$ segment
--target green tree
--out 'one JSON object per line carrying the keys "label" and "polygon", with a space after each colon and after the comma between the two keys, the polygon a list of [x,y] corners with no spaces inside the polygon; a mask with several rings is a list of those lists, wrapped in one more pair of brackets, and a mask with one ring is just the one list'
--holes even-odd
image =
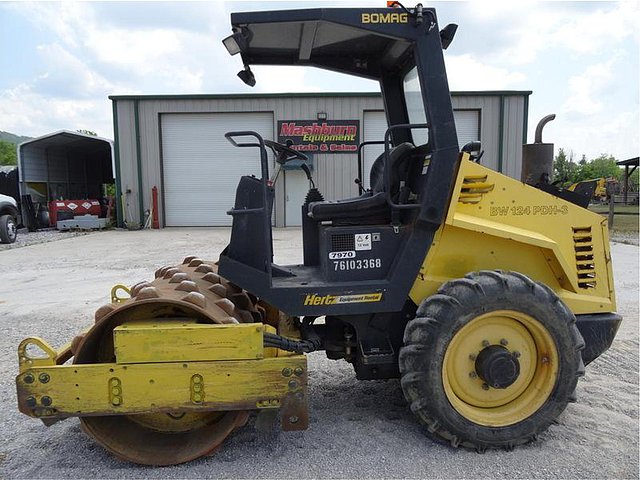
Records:
{"label": "green tree", "polygon": [[96,136],[97,136],[97,134],[96,132],[84,129],[78,129],[77,132],[80,133],[87,135]]}
{"label": "green tree", "polygon": [[580,181],[599,178],[614,178],[619,181],[623,175],[623,169],[616,165],[616,158],[607,154],[602,154],[598,157],[582,164],[580,164],[577,172],[575,182]]}
{"label": "green tree", "polygon": [[0,165],[17,165],[17,160],[16,145],[12,143],[6,141],[0,140]]}
{"label": "green tree", "polygon": [[568,158],[563,148],[559,148],[558,153],[555,158],[553,164],[553,176],[554,182],[558,181],[562,184],[569,183],[574,183],[574,179],[577,168],[577,165],[572,160],[573,155],[571,152],[569,158]]}

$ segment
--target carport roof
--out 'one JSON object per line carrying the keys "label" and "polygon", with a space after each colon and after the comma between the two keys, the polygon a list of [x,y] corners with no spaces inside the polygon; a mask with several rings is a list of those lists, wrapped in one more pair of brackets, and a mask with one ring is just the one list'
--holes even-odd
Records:
{"label": "carport roof", "polygon": [[628,166],[626,165],[633,166],[638,166],[640,157],[635,157],[629,159],[617,162],[617,165],[622,166]]}
{"label": "carport roof", "polygon": [[21,143],[19,146],[21,148],[25,146],[37,143],[39,147],[64,146],[78,146],[81,144],[88,144],[87,140],[98,142],[106,142],[110,145],[112,145],[112,141],[108,139],[100,137],[67,130],[62,130],[55,132],[38,137]]}

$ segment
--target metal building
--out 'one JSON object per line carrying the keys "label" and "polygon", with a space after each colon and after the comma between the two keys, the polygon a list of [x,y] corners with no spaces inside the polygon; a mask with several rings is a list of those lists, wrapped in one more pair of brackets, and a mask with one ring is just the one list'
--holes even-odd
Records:
{"label": "metal building", "polygon": [[[356,134],[352,141],[307,146],[315,182],[327,200],[356,196],[358,192],[354,179],[359,175],[354,144],[365,141],[382,140],[387,127],[380,93],[305,93],[288,94],[172,95],[112,96],[115,143],[116,187],[122,201],[118,202],[119,222],[142,223],[152,204],[152,187],[158,188],[158,213],[161,226],[229,226],[232,218],[225,213],[233,205],[236,186],[241,175],[260,174],[258,149],[232,147],[224,137],[224,133],[235,130],[254,130],[267,139],[281,140],[300,126],[320,129],[338,125]],[[460,146],[472,140],[480,140],[484,149],[483,164],[515,178],[520,177],[522,144],[526,142],[529,91],[493,91],[489,92],[452,92],[452,99]],[[301,169],[287,169],[277,183],[274,210],[275,226],[300,226],[302,205],[309,183]],[[363,184],[367,184],[368,170],[383,148],[375,145],[365,147]]]}

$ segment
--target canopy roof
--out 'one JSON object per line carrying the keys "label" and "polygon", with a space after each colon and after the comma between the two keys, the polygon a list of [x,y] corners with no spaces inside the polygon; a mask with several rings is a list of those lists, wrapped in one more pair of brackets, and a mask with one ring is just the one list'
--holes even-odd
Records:
{"label": "canopy roof", "polygon": [[107,151],[110,156],[110,151],[113,143],[107,139],[95,136],[67,130],[61,130],[38,137],[24,142],[19,145],[20,149],[31,146],[44,149],[52,147],[67,147],[77,151],[81,151],[89,154]]}
{"label": "canopy roof", "polygon": [[422,35],[435,27],[435,11],[425,8],[420,21],[411,13],[406,13],[399,9],[347,9],[340,8],[233,13],[230,17],[235,32],[243,32],[247,43],[241,47],[242,61],[247,65],[269,64],[274,65],[309,65],[379,80],[385,72],[396,70],[407,70],[413,66],[412,44]]}
{"label": "canopy roof", "polygon": [[632,158],[625,160],[617,162],[617,165],[622,166],[638,166],[640,157],[634,157],[636,158]]}

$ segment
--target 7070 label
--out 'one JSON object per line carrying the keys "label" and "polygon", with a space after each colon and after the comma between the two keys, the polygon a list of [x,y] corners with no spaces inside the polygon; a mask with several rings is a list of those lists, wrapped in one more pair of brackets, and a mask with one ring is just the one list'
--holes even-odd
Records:
{"label": "7070 label", "polygon": [[360,270],[381,268],[382,262],[380,258],[374,258],[370,259],[344,260],[334,261],[334,271]]}
{"label": "7070 label", "polygon": [[329,255],[329,259],[334,260],[344,259],[355,258],[356,254],[355,251],[337,251],[335,252],[330,252]]}

